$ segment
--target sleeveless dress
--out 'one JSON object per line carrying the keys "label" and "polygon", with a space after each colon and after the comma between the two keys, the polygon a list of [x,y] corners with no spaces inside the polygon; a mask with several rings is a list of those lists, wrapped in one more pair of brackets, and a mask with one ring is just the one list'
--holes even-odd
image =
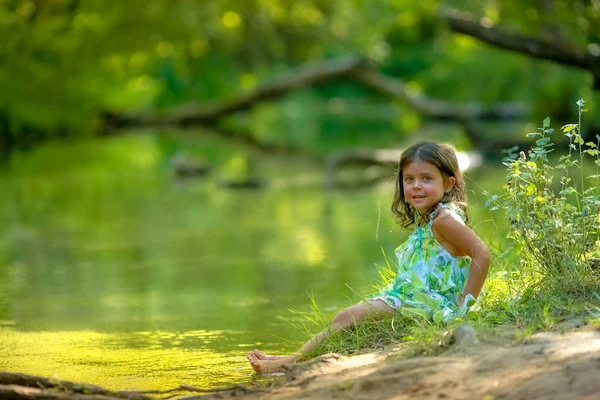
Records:
{"label": "sleeveless dress", "polygon": [[402,306],[419,314],[431,318],[436,322],[447,321],[465,314],[468,306],[474,302],[474,297],[470,293],[459,311],[457,305],[465,287],[470,268],[471,260],[469,256],[457,257],[450,254],[435,238],[432,231],[433,220],[439,211],[444,208],[466,220],[464,213],[455,203],[439,203],[431,214],[427,224],[417,227],[404,243],[395,250],[398,262],[398,272],[392,283],[381,289],[378,296],[371,299],[381,299],[391,307],[397,309]]}

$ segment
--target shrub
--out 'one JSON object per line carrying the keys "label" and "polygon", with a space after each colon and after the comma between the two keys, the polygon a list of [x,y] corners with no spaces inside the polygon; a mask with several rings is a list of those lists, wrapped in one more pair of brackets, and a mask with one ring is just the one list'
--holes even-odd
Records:
{"label": "shrub", "polygon": [[[556,149],[551,137],[550,118],[543,120],[543,126],[527,136],[536,140],[528,154],[522,151],[517,155],[517,148],[510,149],[504,161],[507,182],[503,193],[499,195],[485,194],[489,197],[486,203],[493,210],[501,210],[512,225],[508,236],[516,244],[521,257],[521,278],[527,280],[530,293],[532,288],[549,287],[565,293],[584,295],[592,295],[598,288],[598,244],[600,199],[598,195],[600,159],[600,137],[596,136],[597,142],[585,142],[581,135],[581,116],[584,111],[584,101],[579,99],[579,123],[562,126],[561,130],[568,139],[568,147],[563,155],[551,162],[548,156]],[[584,166],[591,157],[595,166],[595,174],[586,177]]]}

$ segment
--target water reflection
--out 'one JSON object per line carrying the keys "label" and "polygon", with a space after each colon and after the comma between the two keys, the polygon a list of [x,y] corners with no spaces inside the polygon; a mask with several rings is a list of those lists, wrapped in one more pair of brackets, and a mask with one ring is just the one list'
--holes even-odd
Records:
{"label": "water reflection", "polygon": [[[297,188],[257,191],[219,189],[211,180],[188,181],[185,185],[174,185],[169,174],[162,170],[151,136],[138,136],[43,150],[16,163],[11,174],[0,177],[3,194],[0,199],[0,369],[97,384],[115,389],[164,389],[182,384],[210,387],[251,380],[252,372],[243,355],[257,346],[277,354],[294,350],[307,338],[289,323],[302,321],[288,310],[309,311],[309,295],[313,295],[321,308],[332,312],[359,299],[346,285],[365,293],[378,279],[378,264],[384,264],[382,249],[389,253],[409,234],[397,227],[388,211],[393,185],[384,185],[367,191],[337,192]],[[292,176],[293,172],[277,171]]]}

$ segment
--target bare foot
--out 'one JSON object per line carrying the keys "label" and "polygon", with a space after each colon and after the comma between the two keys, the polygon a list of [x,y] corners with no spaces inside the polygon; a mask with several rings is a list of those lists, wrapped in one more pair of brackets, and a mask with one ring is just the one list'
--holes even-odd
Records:
{"label": "bare foot", "polygon": [[289,356],[270,356],[263,352],[257,349],[253,351],[249,353],[254,355],[258,360],[279,360],[287,357]]}
{"label": "bare foot", "polygon": [[285,366],[296,362],[293,356],[284,357],[280,359],[274,360],[261,360],[256,357],[252,351],[247,357],[253,369],[257,372],[263,373],[282,372],[286,370]]}

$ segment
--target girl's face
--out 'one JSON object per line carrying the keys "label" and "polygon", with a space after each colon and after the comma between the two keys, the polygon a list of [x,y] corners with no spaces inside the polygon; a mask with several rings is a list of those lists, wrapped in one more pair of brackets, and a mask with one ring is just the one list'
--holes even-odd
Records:
{"label": "girl's face", "polygon": [[439,203],[446,193],[451,190],[456,182],[456,177],[451,177],[445,178],[437,167],[428,162],[416,160],[410,162],[402,169],[403,191],[405,200],[413,207],[422,214],[430,210]]}

